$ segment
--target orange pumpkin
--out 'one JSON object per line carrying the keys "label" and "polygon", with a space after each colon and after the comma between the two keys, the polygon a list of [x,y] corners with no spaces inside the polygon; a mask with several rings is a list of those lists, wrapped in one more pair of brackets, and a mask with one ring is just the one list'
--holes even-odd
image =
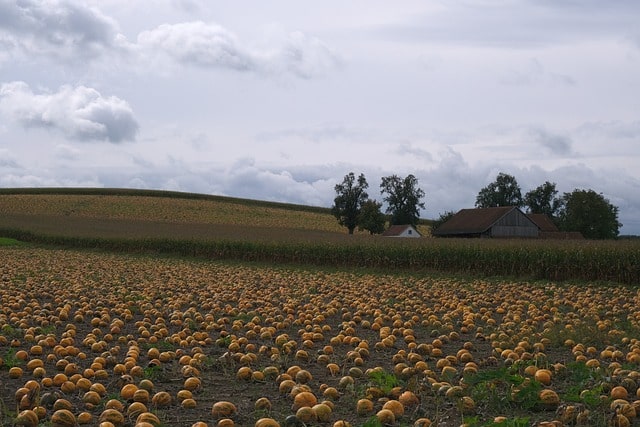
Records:
{"label": "orange pumpkin", "polygon": [[236,414],[237,410],[236,406],[232,403],[227,401],[220,401],[215,403],[212,407],[212,415],[215,419],[226,418],[230,417]]}
{"label": "orange pumpkin", "polygon": [[295,395],[294,400],[292,407],[292,410],[295,411],[302,407],[312,407],[318,403],[316,396],[312,392],[308,391],[303,391]]}
{"label": "orange pumpkin", "polygon": [[100,415],[99,422],[111,422],[114,426],[119,427],[123,426],[125,423],[125,418],[123,414],[119,411],[115,409],[105,409]]}
{"label": "orange pumpkin", "polygon": [[170,394],[168,392],[164,391],[160,391],[153,396],[151,400],[152,404],[157,407],[164,407],[169,406],[172,402],[172,398]]}
{"label": "orange pumpkin", "polygon": [[15,426],[16,425],[28,427],[37,427],[39,423],[39,418],[35,411],[31,410],[22,410],[17,416],[14,421]]}
{"label": "orange pumpkin", "polygon": [[275,420],[271,418],[260,418],[262,419],[258,419],[254,425],[254,427],[280,427],[280,424]]}
{"label": "orange pumpkin", "polygon": [[77,421],[75,416],[70,410],[66,409],[59,409],[54,412],[51,417],[50,421],[52,427],[74,427]]}

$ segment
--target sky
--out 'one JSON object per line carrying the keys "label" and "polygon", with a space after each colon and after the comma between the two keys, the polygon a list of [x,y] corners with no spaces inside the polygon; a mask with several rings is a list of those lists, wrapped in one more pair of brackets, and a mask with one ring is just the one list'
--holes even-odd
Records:
{"label": "sky", "polygon": [[173,190],[330,207],[336,194],[334,188],[350,172],[366,175],[370,197],[381,200],[379,189],[382,176],[413,174],[426,194],[421,218],[437,218],[441,213],[473,207],[478,193],[501,172],[515,176],[524,193],[548,181],[556,183],[560,194],[578,189],[593,189],[619,208],[620,234],[640,234],[640,29],[638,0],[518,0],[322,1],[98,0],[76,1],[0,0],[0,187],[107,187]]}

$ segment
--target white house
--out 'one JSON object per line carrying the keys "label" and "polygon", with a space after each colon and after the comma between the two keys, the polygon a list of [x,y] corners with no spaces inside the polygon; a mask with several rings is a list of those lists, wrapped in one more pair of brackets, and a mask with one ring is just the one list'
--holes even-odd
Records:
{"label": "white house", "polygon": [[423,236],[418,232],[416,228],[411,225],[392,225],[381,235],[388,237],[397,237],[414,238],[418,238]]}

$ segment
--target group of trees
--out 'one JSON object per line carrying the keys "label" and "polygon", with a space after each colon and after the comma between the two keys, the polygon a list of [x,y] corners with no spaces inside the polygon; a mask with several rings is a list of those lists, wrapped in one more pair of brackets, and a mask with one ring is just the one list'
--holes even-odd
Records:
{"label": "group of trees", "polygon": [[[559,195],[556,184],[548,181],[523,195],[519,184],[514,176],[501,172],[492,183],[481,189],[476,198],[476,208],[487,208],[501,206],[515,206],[526,209],[528,213],[538,213],[547,215],[558,227],[561,231],[578,231],[588,239],[609,239],[617,237],[622,224],[618,221],[618,207],[611,204],[603,195],[591,190],[576,190]],[[412,175],[402,178],[396,175],[383,177],[379,187],[387,206],[385,215],[382,211],[382,203],[369,198],[366,190],[370,187],[364,175],[360,174],[356,179],[354,172],[345,175],[343,182],[335,186],[336,196],[331,210],[340,224],[346,227],[351,235],[356,228],[378,234],[383,232],[388,218],[390,224],[418,224],[420,209],[424,209],[424,191],[418,187],[418,179]],[[450,211],[442,214],[432,223],[432,228],[437,228],[456,213]]]}
{"label": "group of trees", "polygon": [[[497,175],[496,180],[480,190],[476,198],[475,206],[479,208],[506,206],[515,206],[526,209],[528,213],[544,214],[551,218],[561,231],[579,231],[585,238],[598,239],[614,238],[618,236],[621,225],[618,221],[618,208],[610,203],[603,195],[591,190],[576,189],[560,196],[555,183],[547,181],[536,188],[522,195],[522,190],[514,176],[502,172]],[[400,224],[418,225],[419,211],[425,208],[424,202],[425,192],[418,187],[418,179],[411,174],[404,178],[394,175],[383,177],[380,186],[380,191],[386,204],[386,216],[382,211],[382,203],[369,198],[367,190],[369,186],[364,175],[360,174],[356,179],[355,173],[351,172],[344,177],[343,182],[335,186],[336,195],[332,211],[340,225],[347,227],[350,235],[357,228],[368,231],[372,234],[378,234],[384,231],[387,218],[391,225]],[[450,211],[441,214],[431,225],[434,230],[456,213]]]}
{"label": "group of trees", "polygon": [[526,207],[529,213],[536,213],[545,214],[551,218],[561,231],[579,231],[586,238],[604,239],[617,237],[621,225],[618,221],[618,208],[610,203],[603,195],[591,190],[584,190],[576,189],[559,197],[555,183],[546,182],[522,196],[521,189],[515,177],[504,173],[499,173],[495,181],[480,190],[476,199],[476,207],[483,208],[501,206],[516,206],[522,208]]}
{"label": "group of trees", "polygon": [[[378,234],[384,232],[387,217],[382,211],[382,203],[368,197],[367,190],[369,186],[364,175],[360,174],[356,179],[355,173],[351,172],[344,177],[343,182],[335,186],[336,196],[332,208],[332,212],[337,219],[340,225],[347,227],[349,234],[353,234],[356,227],[362,230],[366,230],[373,234]],[[389,216],[390,225],[399,224],[406,224],[417,225],[419,218],[419,209],[424,208],[424,204],[421,200],[425,195],[424,191],[418,187],[418,179],[411,174],[404,178],[394,175],[383,177],[380,186],[380,190],[387,205],[386,212]]]}

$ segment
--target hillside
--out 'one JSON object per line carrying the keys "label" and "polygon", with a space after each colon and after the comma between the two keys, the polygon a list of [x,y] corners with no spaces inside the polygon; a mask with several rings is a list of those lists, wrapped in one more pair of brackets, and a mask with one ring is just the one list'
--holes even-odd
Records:
{"label": "hillside", "polygon": [[149,190],[71,188],[31,188],[27,189],[0,189],[0,211],[3,227],[24,229],[51,234],[109,237],[159,237],[247,239],[270,240],[277,239],[313,240],[342,239],[347,230],[340,226],[328,208],[189,193]]}

